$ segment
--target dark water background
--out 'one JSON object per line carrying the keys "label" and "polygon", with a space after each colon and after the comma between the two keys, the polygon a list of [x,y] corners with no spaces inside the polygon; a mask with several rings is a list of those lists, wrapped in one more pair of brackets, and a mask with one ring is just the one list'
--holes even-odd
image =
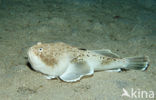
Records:
{"label": "dark water background", "polygon": [[[132,98],[121,98],[122,88],[129,90],[132,88],[149,91],[152,90],[156,92],[155,83],[156,85],[156,45],[156,0],[0,0],[0,99],[7,100],[82,100],[127,100]],[[140,56],[147,55],[150,59],[150,66],[147,71],[143,72],[134,70],[120,73],[113,73],[99,72],[95,73],[93,77],[84,78],[79,82],[71,84],[62,82],[58,80],[46,80],[42,74],[35,72],[28,67],[27,62],[27,52],[28,48],[40,41],[41,42],[55,42],[59,41],[67,43],[71,45],[88,49],[109,49],[116,53],[122,57],[133,56]],[[147,100],[147,98],[142,98],[142,100]]]}

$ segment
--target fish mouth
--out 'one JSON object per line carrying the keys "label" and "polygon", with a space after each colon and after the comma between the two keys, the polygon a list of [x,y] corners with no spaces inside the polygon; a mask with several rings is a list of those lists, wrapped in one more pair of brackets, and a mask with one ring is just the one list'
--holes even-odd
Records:
{"label": "fish mouth", "polygon": [[29,48],[27,53],[28,57],[28,62],[32,65],[30,66],[34,69],[35,64],[36,66],[35,57],[34,59],[35,55],[33,51],[33,48],[31,48],[33,47]]}
{"label": "fish mouth", "polygon": [[39,60],[37,59],[39,59],[37,55],[34,53],[34,49],[32,47],[30,48],[29,48],[27,53],[28,57],[28,62],[30,63],[32,67],[40,65],[39,64]]}

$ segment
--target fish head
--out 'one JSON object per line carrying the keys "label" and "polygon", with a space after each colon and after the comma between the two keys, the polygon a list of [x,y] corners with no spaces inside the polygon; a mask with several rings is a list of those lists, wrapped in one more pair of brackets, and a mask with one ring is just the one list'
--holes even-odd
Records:
{"label": "fish head", "polygon": [[35,70],[48,75],[57,76],[61,75],[66,69],[68,66],[70,62],[70,58],[67,53],[62,53],[62,52],[59,47],[59,44],[51,43],[43,43],[43,44],[40,42],[35,45],[29,48],[28,53],[27,51],[28,57],[29,63],[30,63],[32,68]]}
{"label": "fish head", "polygon": [[38,42],[37,45],[35,45],[29,48],[28,53],[27,51],[28,57],[28,59],[30,63],[32,68],[36,70],[40,71],[41,67],[44,68],[42,67],[46,67],[48,66],[52,67],[57,63],[56,59],[53,55],[54,52],[52,52],[51,47],[51,45],[49,44],[43,44],[40,42]]}

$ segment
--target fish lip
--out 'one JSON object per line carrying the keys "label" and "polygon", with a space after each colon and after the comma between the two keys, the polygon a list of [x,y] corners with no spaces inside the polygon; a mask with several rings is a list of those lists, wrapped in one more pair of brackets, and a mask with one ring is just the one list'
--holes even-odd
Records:
{"label": "fish lip", "polygon": [[27,53],[28,57],[28,61],[31,62],[31,58],[32,54],[31,56],[32,52],[32,48],[33,47],[29,48]]}

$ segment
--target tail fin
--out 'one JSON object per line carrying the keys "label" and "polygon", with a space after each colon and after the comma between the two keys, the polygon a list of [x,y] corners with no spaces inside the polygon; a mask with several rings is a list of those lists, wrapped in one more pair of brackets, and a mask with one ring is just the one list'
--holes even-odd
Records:
{"label": "tail fin", "polygon": [[142,57],[130,57],[124,58],[127,60],[128,64],[125,69],[130,69],[143,70],[143,71],[147,69],[149,65],[149,58],[146,56]]}

